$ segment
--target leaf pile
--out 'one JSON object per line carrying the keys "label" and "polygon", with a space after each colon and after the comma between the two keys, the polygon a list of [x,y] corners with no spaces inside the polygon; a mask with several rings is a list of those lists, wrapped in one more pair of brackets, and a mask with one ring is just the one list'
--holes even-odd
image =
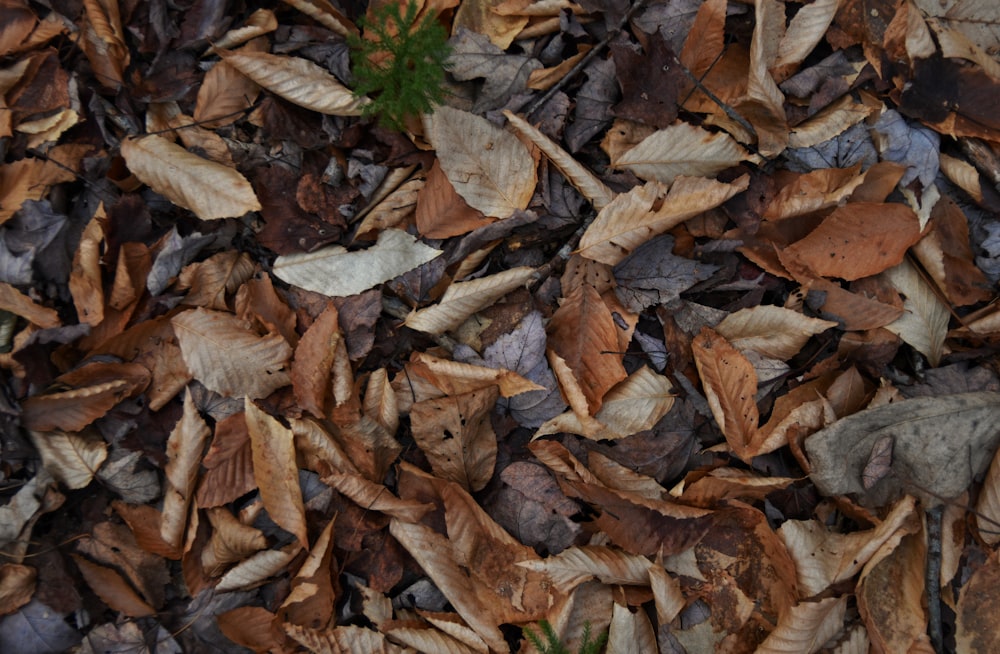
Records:
{"label": "leaf pile", "polygon": [[[1000,90],[1000,14],[990,3],[917,0],[650,0],[639,2],[483,0],[239,3],[8,2],[0,4],[0,552],[0,652],[508,652],[602,647],[605,652],[996,651],[1000,529],[999,341]],[[385,52],[364,44],[397,37],[402,23],[447,30],[449,55],[425,104],[399,123],[370,116],[386,92],[365,81],[365,70],[383,70]]]}

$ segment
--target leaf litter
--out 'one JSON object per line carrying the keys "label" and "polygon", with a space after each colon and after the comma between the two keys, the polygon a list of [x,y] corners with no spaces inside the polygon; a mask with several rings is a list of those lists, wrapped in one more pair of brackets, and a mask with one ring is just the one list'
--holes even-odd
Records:
{"label": "leaf litter", "polygon": [[39,5],[15,0],[0,7],[0,144],[0,383],[0,650],[5,652],[118,651],[220,652],[533,651],[522,629],[553,635],[571,648],[607,630],[607,651],[995,651],[1000,503],[996,290],[1000,140],[996,118],[1000,13],[990,3],[838,2],[651,0],[639,3],[414,1],[415,26],[432,20],[450,35],[442,104],[391,129],[363,112],[375,100],[352,93],[365,27],[385,3],[285,2],[255,9],[199,1],[187,10],[99,3]]}

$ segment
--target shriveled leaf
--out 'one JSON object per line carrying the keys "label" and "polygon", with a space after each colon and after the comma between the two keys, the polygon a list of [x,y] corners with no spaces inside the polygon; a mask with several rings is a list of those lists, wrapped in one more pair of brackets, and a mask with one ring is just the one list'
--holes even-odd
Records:
{"label": "shriveled leaf", "polygon": [[760,305],[732,313],[713,328],[736,348],[742,350],[752,350],[764,356],[786,361],[794,357],[811,337],[838,325],[834,322],[808,317],[798,312],[771,305]]}
{"label": "shriveled leaf", "polygon": [[438,335],[457,327],[474,313],[491,305],[510,292],[525,285],[535,272],[531,267],[517,267],[484,277],[466,282],[458,282],[450,285],[438,303],[412,313],[405,319],[405,324],[412,329]]}
{"label": "shriveled leaf", "polygon": [[504,398],[527,392],[544,389],[515,373],[504,369],[490,368],[438,358],[426,353],[415,353],[412,358],[412,371],[429,380],[442,391],[449,395],[456,395],[486,388],[496,385]]}
{"label": "shriveled leaf", "polygon": [[656,183],[649,183],[619,196],[601,211],[580,240],[579,253],[585,257],[611,265],[617,264],[629,254],[654,237],[699,214],[716,207],[747,188],[749,181],[748,176],[742,176],[727,184],[710,179],[683,176],[674,181],[659,210],[652,211],[652,206],[664,192],[664,187]]}
{"label": "shriveled leaf", "polygon": [[442,252],[420,242],[405,232],[395,229],[389,229],[380,233],[376,244],[364,250],[349,251],[340,246],[332,246],[313,252],[279,256],[275,262],[272,270],[278,278],[292,285],[333,297],[355,295],[394,278],[436,258]]}
{"label": "shriveled leaf", "polygon": [[35,591],[35,584],[37,573],[36,569],[29,566],[10,563],[0,564],[0,615],[7,615],[22,607],[30,601]]}
{"label": "shriveled leaf", "polygon": [[732,451],[740,458],[747,462],[759,453],[754,446],[757,442],[759,414],[755,401],[757,378],[752,364],[722,336],[708,327],[704,327],[692,342],[692,351],[709,406]]}
{"label": "shriveled leaf", "polygon": [[[857,493],[865,504],[880,505],[902,492],[917,493],[932,505],[958,496],[968,488],[974,477],[985,470],[1000,439],[1000,433],[995,427],[1000,416],[1000,396],[994,393],[981,392],[921,397],[865,410],[842,419],[808,438],[804,444],[812,467],[810,475],[820,492],[826,495]],[[869,489],[865,489],[862,474],[876,442],[889,435],[893,440],[892,471]]]}
{"label": "shriveled leaf", "polygon": [[58,327],[61,323],[58,314],[54,309],[41,306],[9,284],[0,282],[0,309],[20,316],[40,327],[45,328]]}
{"label": "shriveled leaf", "polygon": [[360,507],[367,511],[377,511],[408,522],[417,522],[425,515],[434,508],[432,504],[397,497],[383,485],[370,481],[355,473],[335,471],[322,476],[322,481],[352,500]]}
{"label": "shriveled leaf", "polygon": [[386,639],[384,634],[374,630],[352,625],[335,627],[331,629],[314,629],[292,624],[286,624],[282,626],[288,636],[315,654],[361,654],[403,654],[404,650]]}
{"label": "shriveled leaf", "polygon": [[190,210],[203,220],[209,220],[242,216],[248,212],[261,210],[261,205],[248,181],[236,170],[200,157],[160,136],[151,135],[140,138],[127,139],[121,143],[121,152],[129,168],[139,180],[177,205]]}
{"label": "shriveled leaf", "polygon": [[93,434],[82,434],[59,432],[45,432],[31,431],[32,441],[41,455],[43,463],[53,478],[72,490],[86,487],[90,482],[107,457],[107,446],[101,438]]}
{"label": "shriveled leaf", "polygon": [[249,330],[244,322],[230,314],[200,308],[176,315],[171,321],[185,363],[196,379],[212,390],[226,397],[239,397],[262,398],[290,382],[287,370],[292,351],[287,342],[279,335],[259,336]]}
{"label": "shriveled leaf", "polygon": [[266,53],[241,51],[232,53],[221,53],[224,61],[265,89],[299,106],[324,114],[342,116],[359,116],[363,107],[368,102],[367,98],[358,98],[330,73],[316,64],[306,59]]}
{"label": "shriveled leaf", "polygon": [[432,115],[425,117],[425,129],[443,169],[458,193],[472,206],[488,216],[506,218],[516,210],[525,208],[534,191],[536,180],[535,164],[526,147],[512,134],[494,126],[485,119],[471,113],[440,105]]}
{"label": "shriveled leaf", "polygon": [[604,546],[584,546],[569,548],[558,554],[542,560],[531,560],[519,562],[519,566],[546,573],[561,592],[568,592],[585,581],[596,578],[607,584],[644,585],[649,583],[649,570],[653,565],[647,558]]}
{"label": "shriveled leaf", "polygon": [[303,547],[308,547],[308,535],[303,500],[295,454],[293,431],[284,426],[273,417],[266,413],[247,397],[245,401],[246,420],[252,448],[254,471],[264,506],[272,520],[284,529],[296,536]]}
{"label": "shriveled leaf", "polygon": [[713,133],[702,128],[685,122],[679,122],[669,127],[655,132],[610,162],[613,167],[630,171],[640,178],[670,184],[677,176],[712,177],[723,170],[753,157],[736,141],[726,133],[720,132]]}

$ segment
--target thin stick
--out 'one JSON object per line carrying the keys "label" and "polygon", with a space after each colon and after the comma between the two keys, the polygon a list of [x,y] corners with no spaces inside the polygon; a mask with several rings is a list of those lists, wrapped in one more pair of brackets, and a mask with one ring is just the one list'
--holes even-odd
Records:
{"label": "thin stick", "polygon": [[942,559],[942,519],[944,506],[940,504],[926,511],[927,527],[927,556],[925,572],[925,588],[927,596],[928,610],[928,632],[934,651],[938,654],[944,654],[940,586]]}

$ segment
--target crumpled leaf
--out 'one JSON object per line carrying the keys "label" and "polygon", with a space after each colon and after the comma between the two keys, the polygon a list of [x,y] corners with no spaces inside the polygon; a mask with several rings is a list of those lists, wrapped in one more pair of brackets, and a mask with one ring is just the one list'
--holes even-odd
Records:
{"label": "crumpled leaf", "polygon": [[239,217],[251,211],[259,211],[261,206],[249,182],[236,170],[198,156],[160,136],[149,135],[139,138],[129,138],[121,143],[121,152],[130,170],[143,182],[178,206],[188,209],[204,220]]}
{"label": "crumpled leaf", "polygon": [[395,229],[389,229],[380,233],[376,244],[364,250],[349,251],[340,246],[332,246],[309,253],[302,253],[280,256],[274,261],[273,272],[278,278],[292,285],[333,297],[339,297],[355,295],[407,272],[439,256],[441,251],[428,246],[405,232]]}
{"label": "crumpled leaf", "polygon": [[424,116],[424,128],[431,143],[434,147],[442,168],[460,196],[471,206],[489,216],[506,219],[517,210],[526,208],[534,191],[537,179],[535,164],[526,146],[512,134],[495,126],[485,119],[474,114],[445,106],[440,106],[429,116]]}
{"label": "crumpled leaf", "polygon": [[287,367],[293,351],[281,335],[273,334],[262,337],[249,330],[245,322],[230,314],[199,308],[173,316],[171,321],[185,363],[196,379],[212,390],[226,397],[240,397],[261,398],[290,383]]}
{"label": "crumpled leaf", "polygon": [[[810,477],[824,496],[855,493],[866,505],[881,505],[901,493],[917,494],[930,506],[955,498],[967,489],[975,476],[982,473],[990,461],[1000,439],[996,425],[1000,419],[1000,394],[981,392],[916,398],[865,410],[841,419],[806,439],[805,446],[811,466]],[[869,489],[865,489],[862,474],[876,442],[886,436],[893,438],[892,471]]]}

